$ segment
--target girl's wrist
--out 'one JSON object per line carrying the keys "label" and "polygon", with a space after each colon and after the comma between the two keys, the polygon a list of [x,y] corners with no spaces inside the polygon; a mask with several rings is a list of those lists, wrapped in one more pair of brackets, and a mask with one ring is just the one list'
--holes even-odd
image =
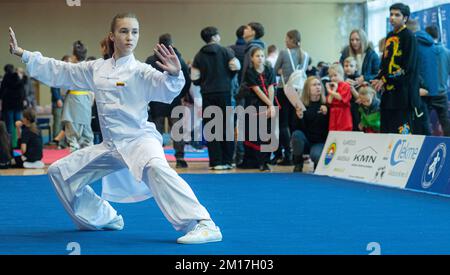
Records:
{"label": "girl's wrist", "polygon": [[24,52],[24,49],[19,47],[16,49],[15,49],[13,54],[19,57],[23,57],[22,56]]}

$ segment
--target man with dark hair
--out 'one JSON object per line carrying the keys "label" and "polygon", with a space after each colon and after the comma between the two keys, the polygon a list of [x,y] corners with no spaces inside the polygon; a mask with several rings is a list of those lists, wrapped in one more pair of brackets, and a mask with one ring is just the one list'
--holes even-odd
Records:
{"label": "man with dark hair", "polygon": [[371,83],[378,92],[384,88],[381,96],[380,113],[380,133],[422,134],[417,132],[414,126],[418,123],[417,120],[425,114],[419,111],[422,103],[419,94],[419,79],[417,67],[418,58],[417,51],[417,41],[412,32],[406,28],[406,24],[410,16],[410,10],[408,6],[398,2],[390,7],[390,23],[394,29],[387,35],[385,49],[383,55],[379,74]]}
{"label": "man with dark hair", "polygon": [[[226,116],[226,107],[231,105],[231,81],[236,71],[240,70],[240,63],[231,50],[220,45],[220,36],[216,27],[206,27],[201,32],[201,37],[206,43],[195,56],[191,70],[191,79],[195,85],[200,85],[203,103],[202,109],[204,114],[207,107],[212,106],[216,106],[220,108],[222,112],[223,122],[223,135],[221,139],[207,140],[209,159],[209,166],[214,170],[220,170],[231,169],[233,154],[234,142],[226,140],[226,128],[233,125],[231,119]],[[204,118],[203,122],[205,126],[213,118]],[[215,129],[216,133],[219,130]]]}
{"label": "man with dark hair", "polygon": [[214,37],[219,35],[218,29],[216,27],[211,26],[204,28],[201,32],[201,36],[202,40],[206,43],[210,43]]}
{"label": "man with dark hair", "polygon": [[[389,9],[391,13],[394,9],[395,10],[399,12],[403,15],[403,17],[405,20],[404,24],[406,24],[410,18],[410,10],[409,6],[402,3],[396,3],[392,5],[391,5]],[[392,14],[391,15],[392,17]]]}
{"label": "man with dark hair", "polygon": [[[159,40],[159,44],[164,44],[168,49],[171,45],[180,62],[182,71],[186,81],[184,86],[179,95],[169,104],[153,101],[148,104],[150,108],[148,121],[155,123],[156,128],[162,136],[164,132],[165,118],[168,117],[169,126],[170,128],[182,118],[172,118],[171,115],[173,109],[178,106],[182,106],[182,99],[189,93],[189,89],[191,85],[191,82],[187,65],[179,52],[173,45],[172,40],[172,36],[168,33],[160,35]],[[175,152],[176,164],[176,168],[187,168],[188,165],[184,158],[184,147],[185,143],[183,140],[179,141],[174,140],[173,145]],[[149,64],[156,69],[162,72],[163,70],[157,65],[157,61],[162,62],[155,54],[148,57],[145,63]]]}
{"label": "man with dark hair", "polygon": [[257,22],[250,22],[247,26],[246,30],[249,31],[253,37],[253,39],[257,40],[263,37],[265,33],[265,32],[264,28],[262,24]]}
{"label": "man with dark hair", "polygon": [[448,80],[450,73],[450,50],[445,47],[439,40],[439,29],[434,25],[426,27],[426,32],[431,36],[435,43],[434,52],[436,56],[437,61],[438,79],[438,91],[436,96],[431,97],[428,107],[434,109],[438,116],[439,121],[442,127],[443,132],[445,136],[450,136],[450,124],[448,112]]}
{"label": "man with dark hair", "polygon": [[245,26],[243,37],[247,44],[246,43],[245,55],[241,72],[241,76],[245,75],[246,71],[250,65],[250,52],[254,47],[258,47],[265,50],[266,44],[260,39],[264,36],[265,32],[264,28],[262,24],[257,22],[250,22]]}

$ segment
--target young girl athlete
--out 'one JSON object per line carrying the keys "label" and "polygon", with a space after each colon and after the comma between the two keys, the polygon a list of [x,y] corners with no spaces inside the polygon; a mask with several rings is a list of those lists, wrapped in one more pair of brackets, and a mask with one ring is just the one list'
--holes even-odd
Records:
{"label": "young girl athlete", "polygon": [[[167,163],[162,146],[162,139],[153,123],[147,122],[147,107],[150,100],[169,103],[178,95],[185,82],[183,75],[180,71],[180,63],[172,48],[167,49],[164,45],[156,45],[155,53],[162,62],[156,63],[164,70],[163,74],[147,64],[135,60],[133,53],[139,38],[139,22],[134,14],[117,14],[112,21],[109,38],[114,44],[114,54],[112,58],[72,64],[44,57],[40,53],[26,51],[19,47],[13,30],[9,28],[10,38],[10,52],[22,58],[31,76],[49,86],[75,90],[89,90],[95,93],[103,138],[103,143],[79,150],[51,165],[48,170],[49,177],[62,204],[76,225],[81,230],[121,230],[124,225],[123,219],[108,202],[99,197],[88,184],[122,168],[128,168],[138,182],[142,181],[148,186],[162,212],[176,230],[188,232],[185,236],[179,238],[176,242],[189,244],[221,241],[222,235],[219,228],[215,225],[206,209],[200,204],[190,187]],[[132,182],[129,190],[133,189]]]}

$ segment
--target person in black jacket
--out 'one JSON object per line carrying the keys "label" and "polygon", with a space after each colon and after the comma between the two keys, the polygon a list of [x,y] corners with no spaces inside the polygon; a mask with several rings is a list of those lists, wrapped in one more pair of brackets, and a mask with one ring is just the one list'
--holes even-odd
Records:
{"label": "person in black jacket", "polygon": [[15,166],[19,168],[32,168],[39,169],[44,168],[44,163],[41,161],[43,157],[43,146],[42,137],[39,129],[36,123],[36,114],[33,109],[29,108],[23,112],[23,118],[21,121],[17,121],[15,124],[18,130],[20,138],[19,141],[22,155],[14,158],[15,162]]}
{"label": "person in black jacket", "polygon": [[[178,106],[182,106],[182,99],[189,93],[189,89],[191,85],[191,82],[189,74],[188,67],[185,62],[180,53],[173,45],[171,34],[168,33],[160,35],[159,39],[159,43],[164,45],[168,48],[172,46],[180,62],[182,71],[186,81],[185,85],[178,96],[169,104],[153,101],[149,103],[149,121],[154,123],[161,136],[164,132],[165,118],[168,118],[170,128],[183,117],[172,118],[171,115],[173,109]],[[187,168],[188,166],[184,158],[184,148],[185,142],[182,140],[173,140],[173,144],[175,152],[176,164],[176,168]],[[149,64],[157,70],[162,71],[162,69],[158,66],[156,62],[161,62],[155,54],[148,57],[145,63]]]}
{"label": "person in black jacket", "polygon": [[[191,69],[191,79],[195,85],[200,85],[203,103],[202,109],[204,115],[207,108],[211,106],[218,107],[222,113],[222,135],[218,139],[209,135],[213,133],[205,133],[205,137],[207,141],[210,168],[214,170],[220,170],[231,169],[232,165],[234,146],[234,140],[227,140],[226,133],[228,128],[233,129],[233,117],[226,116],[226,110],[227,106],[231,106],[231,81],[236,71],[240,70],[240,63],[231,50],[220,45],[220,36],[217,28],[211,26],[204,28],[201,32],[201,36],[206,45],[202,47],[195,57]],[[203,117],[203,122],[204,128],[213,118]],[[219,129],[215,129],[216,134]]]}
{"label": "person in black jacket", "polygon": [[271,141],[262,136],[266,134],[271,134],[271,129],[267,126],[266,130],[262,125],[266,119],[266,125],[271,125],[271,121],[275,116],[275,106],[279,107],[278,100],[276,100],[274,87],[276,86],[276,80],[273,68],[265,62],[265,57],[264,52],[261,48],[255,47],[250,51],[252,64],[243,77],[250,90],[245,98],[245,110],[249,112],[244,120],[238,120],[244,122],[245,129],[244,154],[243,162],[236,167],[246,169],[258,168],[262,171],[270,171],[269,164],[271,152],[265,149],[263,145],[270,145]]}
{"label": "person in black jacket", "polygon": [[376,91],[384,89],[381,96],[380,113],[380,133],[421,134],[421,132],[414,129],[414,125],[419,124],[420,118],[424,115],[421,111],[422,104],[419,93],[419,81],[418,66],[417,41],[413,33],[405,27],[410,15],[410,10],[408,6],[398,2],[390,7],[390,20],[393,30],[387,36],[380,71],[376,79],[371,82]]}
{"label": "person in black jacket", "polygon": [[2,111],[4,115],[4,119],[7,127],[8,132],[11,136],[11,146],[15,149],[17,146],[17,136],[15,130],[15,121],[22,119],[22,112],[24,108],[25,94],[25,87],[24,83],[16,72],[14,72],[14,68],[12,64],[8,64],[4,66],[5,74],[0,87],[0,99],[2,103]]}
{"label": "person in black jacket", "polygon": [[329,116],[325,97],[324,88],[321,81],[318,77],[312,76],[305,81],[302,97],[302,101],[306,107],[306,111],[297,110],[297,116],[296,129],[293,133],[291,139],[293,151],[294,172],[302,172],[304,163],[303,154],[309,153],[310,157],[314,164],[314,168],[316,167],[320,158],[328,133]]}

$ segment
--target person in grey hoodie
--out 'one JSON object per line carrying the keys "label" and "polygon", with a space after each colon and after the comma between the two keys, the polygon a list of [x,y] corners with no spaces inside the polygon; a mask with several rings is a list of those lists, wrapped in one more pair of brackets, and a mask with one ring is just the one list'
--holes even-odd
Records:
{"label": "person in grey hoodie", "polygon": [[448,96],[447,94],[449,86],[448,85],[448,81],[450,73],[450,50],[445,47],[439,40],[439,29],[433,25],[428,27],[424,30],[433,38],[434,46],[434,52],[437,58],[438,82],[438,88],[437,95],[431,97],[429,104],[429,108],[433,108],[437,112],[438,118],[443,130],[444,136],[450,136],[450,124],[448,110]]}

